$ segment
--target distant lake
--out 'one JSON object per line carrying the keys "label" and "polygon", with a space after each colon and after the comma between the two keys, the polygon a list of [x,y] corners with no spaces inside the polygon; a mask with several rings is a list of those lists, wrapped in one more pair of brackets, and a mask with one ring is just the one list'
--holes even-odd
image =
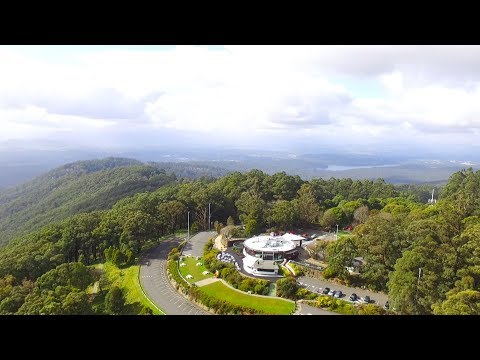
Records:
{"label": "distant lake", "polygon": [[356,169],[367,168],[386,167],[391,167],[400,166],[397,164],[392,164],[388,165],[380,165],[360,166],[350,166],[332,165],[328,165],[326,169],[324,170],[333,171],[338,171]]}

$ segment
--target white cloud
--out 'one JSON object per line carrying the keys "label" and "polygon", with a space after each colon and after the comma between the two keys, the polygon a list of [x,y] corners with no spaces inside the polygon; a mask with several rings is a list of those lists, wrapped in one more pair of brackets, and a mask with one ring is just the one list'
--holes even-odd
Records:
{"label": "white cloud", "polygon": [[[463,133],[466,142],[472,142],[480,127],[480,46],[225,46],[225,51],[193,46],[179,46],[172,50],[159,51],[87,49],[74,55],[55,58],[55,47],[48,48],[49,57],[29,56],[13,47],[0,47],[0,139],[52,136],[60,132],[73,132],[83,136],[106,128],[112,138],[125,127],[137,125],[146,132],[164,129],[224,135],[233,133],[237,142],[244,141],[246,137],[263,136],[270,134],[315,138],[336,133],[344,134],[357,143],[372,143],[388,138],[403,142],[433,132],[445,135],[444,140],[454,139],[446,134]],[[361,91],[351,89],[348,79],[367,79],[375,81],[383,91],[376,96],[363,96]]]}
{"label": "white cloud", "polygon": [[391,94],[395,95],[402,94],[400,93],[404,90],[403,81],[403,77],[402,73],[398,72],[392,72],[394,73],[389,73],[381,75],[380,77],[380,81]]}
{"label": "white cloud", "polygon": [[3,129],[0,133],[0,141],[12,139],[27,139],[52,136],[52,135],[67,132],[74,133],[80,129],[84,132],[86,131],[94,132],[99,129],[103,129],[109,126],[115,125],[115,122],[110,120],[95,119],[71,115],[50,114],[43,108],[32,106],[27,106],[23,108],[7,109],[0,109],[0,129]]}

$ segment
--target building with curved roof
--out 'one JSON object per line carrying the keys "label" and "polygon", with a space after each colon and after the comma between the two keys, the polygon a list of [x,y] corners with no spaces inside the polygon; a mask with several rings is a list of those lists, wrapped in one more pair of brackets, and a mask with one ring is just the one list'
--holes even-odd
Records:
{"label": "building with curved roof", "polygon": [[278,275],[279,265],[277,265],[287,259],[295,258],[298,254],[297,246],[296,242],[287,237],[281,236],[274,236],[262,235],[253,237],[244,241],[243,246],[244,244],[243,252],[244,256],[243,263],[244,270],[249,273],[254,275],[267,276]]}

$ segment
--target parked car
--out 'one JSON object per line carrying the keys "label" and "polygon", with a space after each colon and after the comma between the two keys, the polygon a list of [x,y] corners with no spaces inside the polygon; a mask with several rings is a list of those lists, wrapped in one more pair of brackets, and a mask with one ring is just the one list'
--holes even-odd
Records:
{"label": "parked car", "polygon": [[333,296],[335,294],[335,290],[333,289],[331,289],[328,293],[328,295]]}
{"label": "parked car", "polygon": [[327,287],[322,290],[322,294],[328,295],[327,294],[329,293],[330,289],[330,288]]}
{"label": "parked car", "polygon": [[348,298],[352,301],[356,301],[358,299],[358,295],[357,297],[356,293],[352,293],[350,297]]}
{"label": "parked car", "polygon": [[371,301],[370,297],[368,295],[364,297],[363,300],[365,303],[370,303]]}
{"label": "parked car", "polygon": [[343,295],[342,291],[337,291],[334,295],[335,298],[341,298]]}

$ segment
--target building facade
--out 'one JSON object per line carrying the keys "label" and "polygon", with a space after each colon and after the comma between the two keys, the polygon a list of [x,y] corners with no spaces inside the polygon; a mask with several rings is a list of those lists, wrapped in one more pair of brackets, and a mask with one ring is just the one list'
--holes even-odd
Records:
{"label": "building facade", "polygon": [[279,274],[279,264],[286,260],[294,258],[298,255],[297,244],[293,241],[287,238],[280,236],[257,236],[249,239],[245,240],[244,244],[243,253],[244,254],[243,265],[245,271],[253,275],[262,276],[270,276]]}

